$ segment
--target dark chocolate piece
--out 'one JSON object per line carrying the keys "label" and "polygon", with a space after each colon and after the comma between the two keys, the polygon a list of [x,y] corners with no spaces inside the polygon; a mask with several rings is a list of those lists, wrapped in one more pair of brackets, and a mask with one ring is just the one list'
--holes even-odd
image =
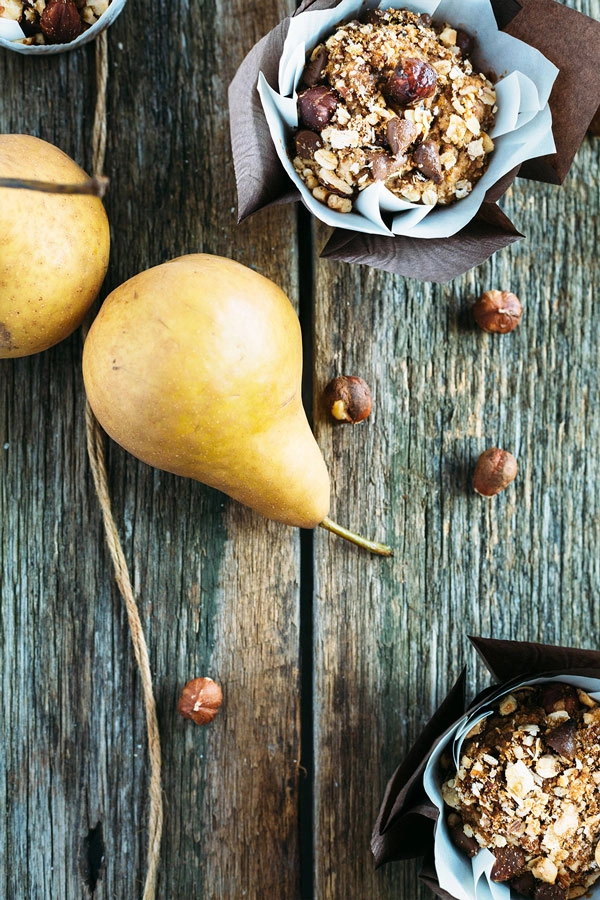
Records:
{"label": "dark chocolate piece", "polygon": [[494,849],[493,852],[495,859],[490,876],[492,881],[499,882],[505,882],[519,875],[524,866],[526,861],[526,857],[523,850],[509,845],[509,846]]}

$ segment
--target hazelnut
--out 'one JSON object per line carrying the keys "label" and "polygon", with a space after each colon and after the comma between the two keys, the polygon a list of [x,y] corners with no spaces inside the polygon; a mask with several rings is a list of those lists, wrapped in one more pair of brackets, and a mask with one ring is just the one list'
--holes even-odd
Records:
{"label": "hazelnut", "polygon": [[579,702],[584,706],[590,708],[594,708],[598,705],[595,700],[590,697],[588,693],[577,687],[577,693]]}
{"label": "hazelnut", "polygon": [[59,44],[69,43],[79,36],[83,30],[83,23],[79,12],[74,0],[49,0],[40,18],[40,27],[48,43]]}
{"label": "hazelnut", "polygon": [[323,402],[331,416],[338,421],[346,423],[355,424],[365,419],[370,415],[372,408],[372,396],[368,385],[363,379],[357,376],[339,376],[332,379],[325,388],[323,395]]}
{"label": "hazelnut", "polygon": [[299,95],[297,100],[299,118],[306,128],[317,132],[325,128],[335,113],[339,99],[338,94],[332,89],[323,85],[311,87]]}
{"label": "hazelnut", "polygon": [[222,702],[223,697],[221,688],[214,680],[208,677],[199,677],[189,681],[184,687],[177,705],[177,710],[180,715],[193,721],[199,725],[208,724],[214,719]]}
{"label": "hazelnut", "polygon": [[482,330],[491,333],[508,333],[516,328],[522,315],[522,306],[517,296],[511,292],[495,290],[491,290],[483,293],[473,307],[473,313],[476,322]]}
{"label": "hazelnut", "polygon": [[476,464],[473,481],[473,486],[475,491],[485,497],[491,497],[501,492],[515,479],[518,469],[517,462],[514,456],[507,451],[494,447],[483,452],[479,457]]}
{"label": "hazelnut", "polygon": [[430,96],[435,92],[437,85],[437,72],[430,64],[423,60],[415,58],[406,58],[399,63],[389,78],[386,87],[386,92],[389,99],[393,104],[404,107]]}
{"label": "hazelnut", "polygon": [[517,700],[513,694],[509,694],[503,697],[499,705],[498,711],[501,716],[507,716],[511,714],[517,710],[518,706]]}

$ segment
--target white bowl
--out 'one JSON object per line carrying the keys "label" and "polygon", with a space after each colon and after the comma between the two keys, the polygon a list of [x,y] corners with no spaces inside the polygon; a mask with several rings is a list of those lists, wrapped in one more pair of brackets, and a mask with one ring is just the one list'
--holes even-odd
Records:
{"label": "white bowl", "polygon": [[[107,9],[96,22],[75,39],[70,42],[62,44],[25,44],[21,43],[23,36],[12,30],[10,26],[15,26],[20,31],[17,23],[7,19],[0,19],[0,46],[22,54],[33,55],[48,55],[61,53],[75,49],[93,40],[103,31],[111,25],[121,12],[127,0],[112,0]],[[7,36],[3,36],[2,31],[5,31]]]}

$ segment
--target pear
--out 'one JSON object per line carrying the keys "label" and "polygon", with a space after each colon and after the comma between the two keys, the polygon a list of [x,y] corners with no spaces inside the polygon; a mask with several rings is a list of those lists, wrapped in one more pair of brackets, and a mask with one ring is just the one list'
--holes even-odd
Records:
{"label": "pear", "polygon": [[336,531],[337,526],[329,521],[330,483],[327,468],[311,430],[301,401],[302,339],[299,320],[286,294],[272,281],[233,260],[209,254],[191,254],[143,271],[114,290],[105,300],[87,335],[83,355],[84,385],[92,411],[107,434],[130,453],[149,465],[208,484],[273,520],[307,529],[322,525]]}
{"label": "pear", "polygon": [[[61,192],[60,187],[77,188],[89,181],[85,172],[56,146],[32,136],[21,134],[2,134],[0,138],[0,178],[20,185],[0,189],[0,358],[21,357],[43,351],[67,337],[78,327],[98,293],[108,266],[110,239],[108,220],[101,199],[97,196]],[[23,182],[36,182],[38,189],[24,189]],[[57,192],[49,192],[55,184]]]}

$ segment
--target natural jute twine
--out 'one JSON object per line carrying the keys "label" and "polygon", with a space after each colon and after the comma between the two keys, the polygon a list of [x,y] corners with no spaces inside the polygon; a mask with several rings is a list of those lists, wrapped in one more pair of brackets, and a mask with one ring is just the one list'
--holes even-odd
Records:
{"label": "natural jute twine", "polygon": [[[147,871],[143,900],[154,900],[156,893],[156,881],[159,862],[163,817],[161,782],[161,755],[160,740],[147,647],[126,561],[111,508],[104,449],[104,434],[87,401],[85,410],[88,454],[94,482],[102,513],[105,534],[115,573],[116,582],[125,605],[135,656],[141,678],[145,706],[151,771],[150,775]],[[102,176],[105,160],[107,127],[106,104],[108,73],[108,56],[107,31],[103,31],[96,40],[96,65],[97,95],[93,131],[93,176]],[[87,329],[84,325],[84,339]]]}

